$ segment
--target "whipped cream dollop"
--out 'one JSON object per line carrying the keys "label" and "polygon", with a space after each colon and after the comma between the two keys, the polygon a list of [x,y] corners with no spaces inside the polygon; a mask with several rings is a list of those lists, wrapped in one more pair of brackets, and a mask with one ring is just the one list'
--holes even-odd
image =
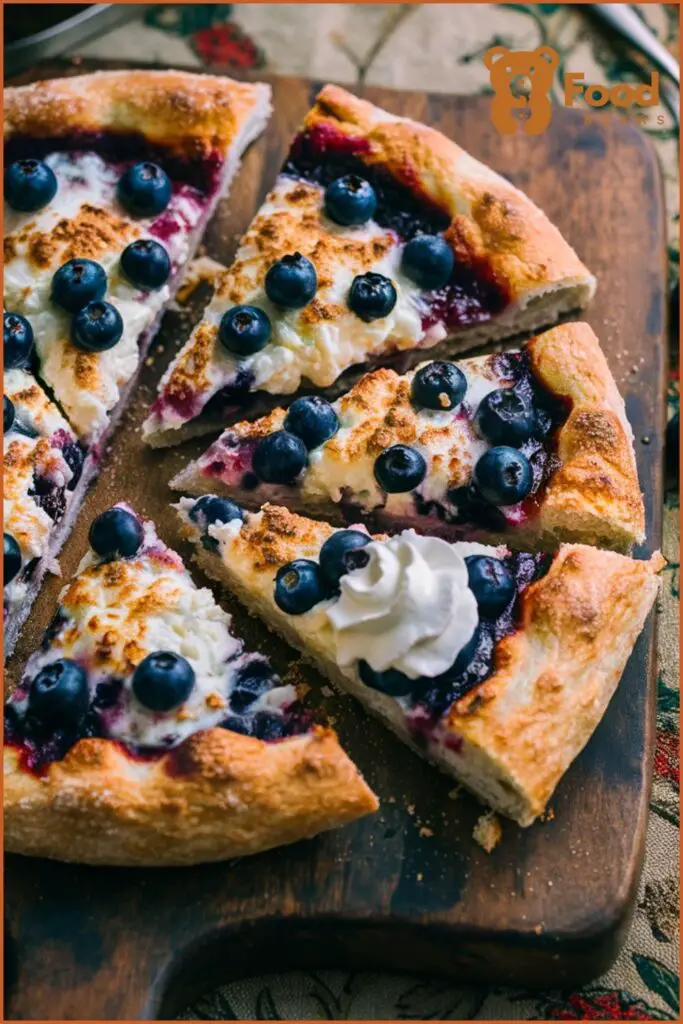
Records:
{"label": "whipped cream dollop", "polygon": [[413,679],[424,676],[434,677],[448,670],[475,632],[479,619],[476,599],[468,585],[468,575],[464,557],[450,544],[440,538],[419,536],[413,529],[384,541],[372,542],[363,549],[369,557],[366,565],[343,576],[340,581],[341,596],[326,612],[335,634],[337,661],[342,668],[363,659],[377,672],[396,669]]}

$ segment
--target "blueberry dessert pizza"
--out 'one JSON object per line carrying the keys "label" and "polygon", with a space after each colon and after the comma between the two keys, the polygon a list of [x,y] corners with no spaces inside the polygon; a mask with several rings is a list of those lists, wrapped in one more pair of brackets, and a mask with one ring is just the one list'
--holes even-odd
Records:
{"label": "blueberry dessert pizza", "polygon": [[62,593],[56,615],[5,706],[5,840],[7,851],[96,864],[180,865],[240,856],[301,839],[353,820],[376,809],[376,799],[341,748],[333,731],[309,722],[291,685],[282,685],[263,656],[248,651],[230,629],[230,617],[216,603],[209,589],[197,589],[178,555],[161,542],[152,523],[121,502],[95,519],[90,530],[91,549]]}
{"label": "blueberry dessert pizza", "polygon": [[29,370],[47,387],[86,451],[76,490],[83,492],[92,478],[113,427],[120,416],[163,313],[217,203],[226,190],[247,144],[261,131],[270,109],[268,86],[242,84],[224,78],[175,72],[126,71],[97,73],[4,90],[4,366]]}
{"label": "blueberry dessert pizza", "polygon": [[[3,464],[4,568],[4,594],[3,609],[5,658],[9,656],[46,572],[52,567],[77,510],[74,498],[83,467],[84,450],[62,415],[31,374],[21,367],[5,369],[3,405],[4,455]],[[5,348],[6,367],[10,354]]]}
{"label": "blueberry dessert pizza", "polygon": [[287,409],[279,408],[259,420],[242,422],[226,429],[204,454],[170,481],[174,488],[190,494],[220,493],[254,509],[267,500],[342,524],[366,519],[371,528],[393,531],[412,527],[447,539],[502,540],[519,549],[555,548],[562,541],[588,542],[626,552],[644,539],[644,509],[638,481],[632,438],[623,403],[594,333],[586,323],[569,323],[536,336],[519,351],[499,353],[455,362],[434,359],[403,375],[385,367],[365,375],[350,391],[332,404],[320,396],[300,396]]}
{"label": "blueberry dessert pizza", "polygon": [[542,811],[566,769],[588,741],[606,709],[656,595],[661,555],[644,562],[587,546],[567,544],[551,555],[514,554],[506,547],[421,536],[409,529],[390,537],[369,535],[364,527],[338,530],[271,504],[252,514],[224,497],[206,495],[198,499],[183,498],[177,506],[187,535],[197,543],[197,561],[209,576],[227,585],[247,606],[316,665],[338,687],[356,697],[414,749],[459,780],[487,804],[527,827]]}
{"label": "blueberry dessert pizza", "polygon": [[215,295],[203,319],[161,381],[159,395],[144,428],[148,442],[161,447],[233,422],[248,404],[256,408],[269,396],[293,394],[303,384],[314,389],[330,388],[350,367],[423,358],[423,352],[443,343],[445,353],[552,324],[562,315],[585,306],[595,290],[595,280],[547,217],[518,189],[434,129],[385,112],[335,86],[325,86],[294,140],[280,175],[246,233],[231,268],[217,278]]}

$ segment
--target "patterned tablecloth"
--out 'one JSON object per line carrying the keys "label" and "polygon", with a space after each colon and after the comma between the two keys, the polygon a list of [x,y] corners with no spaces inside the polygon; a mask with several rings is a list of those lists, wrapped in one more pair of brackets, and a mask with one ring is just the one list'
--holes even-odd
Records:
{"label": "patterned tablecloth", "polygon": [[[257,68],[327,80],[457,93],[489,92],[487,72],[480,57],[493,44],[528,50],[546,42],[560,52],[562,65],[582,68],[590,82],[640,81],[648,71],[578,5],[514,4],[420,5],[287,4],[154,6],[139,25],[128,24],[80,48],[79,54],[211,67]],[[679,597],[678,492],[672,486],[666,494],[664,555],[669,559],[659,608],[660,624],[658,731],[646,862],[632,932],[618,960],[605,976],[581,991],[529,994],[511,990],[476,990],[408,976],[334,972],[273,974],[230,985],[202,999],[182,1016],[189,1019],[495,1019],[620,1020],[679,1019],[678,933],[679,765],[678,734],[678,601]],[[657,148],[665,180],[670,230],[670,273],[672,287],[678,280],[678,131],[670,112],[663,106],[664,123],[645,128]],[[636,9],[672,51],[678,40],[678,7],[645,3]],[[678,369],[672,360],[669,415],[678,410]]]}

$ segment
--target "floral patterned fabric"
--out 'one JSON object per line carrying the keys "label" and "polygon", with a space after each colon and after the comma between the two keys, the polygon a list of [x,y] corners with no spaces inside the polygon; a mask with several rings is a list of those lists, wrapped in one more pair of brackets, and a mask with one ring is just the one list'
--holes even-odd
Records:
{"label": "floral patterned fabric", "polygon": [[[559,75],[565,67],[581,67],[591,82],[638,82],[649,76],[650,68],[593,19],[586,9],[568,4],[512,4],[500,5],[369,5],[335,4],[172,5],[151,7],[140,25],[127,25],[80,49],[81,55],[160,61],[165,63],[238,69],[264,68],[273,73],[305,75],[314,79],[459,93],[490,92],[482,55],[493,44],[526,50],[547,43],[561,54],[554,100],[560,101]],[[508,990],[481,991],[407,976],[331,972],[272,975],[230,985],[203,998],[183,1015],[184,1019],[384,1019],[679,1020],[678,935],[679,757],[678,622],[679,580],[678,494],[672,485],[665,498],[664,553],[668,560],[659,610],[659,682],[656,755],[646,860],[632,931],[619,958],[603,978],[579,992],[532,994]],[[643,127],[657,148],[664,177],[669,218],[669,258],[671,285],[678,281],[678,130],[669,106],[675,99],[662,79],[662,125],[654,115]],[[644,3],[635,7],[658,36],[674,53],[678,37],[678,7]],[[669,397],[670,417],[678,410],[678,369],[673,362]]]}

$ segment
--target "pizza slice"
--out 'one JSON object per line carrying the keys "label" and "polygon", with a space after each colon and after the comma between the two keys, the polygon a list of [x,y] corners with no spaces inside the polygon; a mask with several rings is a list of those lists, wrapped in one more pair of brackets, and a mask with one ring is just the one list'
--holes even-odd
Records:
{"label": "pizza slice", "polygon": [[95,519],[90,530],[91,549],[62,593],[58,612],[5,707],[5,843],[7,851],[94,864],[139,865],[181,865],[241,856],[303,839],[376,810],[377,800],[341,748],[333,731],[308,723],[293,686],[281,684],[265,657],[248,651],[230,629],[230,616],[218,606],[209,590],[196,588],[180,557],[160,540],[152,523],[121,502]]}
{"label": "pizza slice", "polygon": [[626,551],[644,539],[644,508],[638,482],[632,435],[622,400],[595,335],[586,323],[567,323],[535,337],[518,351],[499,353],[456,362],[432,361],[401,376],[387,367],[372,372],[332,405],[320,396],[299,397],[287,410],[278,407],[263,419],[229,426],[206,452],[171,481],[171,486],[188,494],[217,493],[233,497],[252,509],[270,501],[339,523],[366,519],[370,528],[395,531],[411,527],[446,539],[499,540],[521,549],[555,548],[561,541],[577,541]]}
{"label": "pizza slice", "polygon": [[83,477],[85,452],[64,418],[31,374],[22,368],[8,369],[4,374],[3,424],[4,436],[3,483],[4,527],[4,657],[11,654],[19,632],[39,591],[45,573],[55,565],[55,559],[68,532],[79,505],[75,495]]}
{"label": "pizza slice", "polygon": [[101,449],[122,410],[165,309],[220,197],[224,195],[247,145],[261,132],[270,110],[268,85],[238,83],[227,78],[174,71],[128,71],[94,73],[4,90],[5,197],[4,279],[5,309],[15,318],[5,321],[5,346],[15,350],[28,331],[35,339],[36,371],[53,393],[79,437]]}
{"label": "pizza slice", "polygon": [[509,549],[421,536],[409,529],[389,538],[369,535],[364,527],[341,531],[270,504],[251,514],[223,497],[182,498],[178,507],[187,535],[197,543],[197,562],[208,576],[225,584],[256,614],[319,668],[335,685],[359,699],[413,749],[455,777],[489,806],[528,827],[542,811],[564,772],[586,744],[601,719],[655,599],[663,560],[658,553],[645,562],[582,545],[563,545],[555,555],[512,554]]}
{"label": "pizza slice", "polygon": [[438,346],[448,355],[487,341],[536,330],[587,304],[597,283],[555,227],[527,196],[436,130],[386,112],[334,85],[323,88],[292,144],[281,173],[243,239],[234,263],[216,282],[215,296],[198,326],[160,383],[160,393],[143,430],[150,444],[161,447],[228,424],[270,396],[292,394],[302,386],[329,389],[350,367],[422,360],[424,351]]}

